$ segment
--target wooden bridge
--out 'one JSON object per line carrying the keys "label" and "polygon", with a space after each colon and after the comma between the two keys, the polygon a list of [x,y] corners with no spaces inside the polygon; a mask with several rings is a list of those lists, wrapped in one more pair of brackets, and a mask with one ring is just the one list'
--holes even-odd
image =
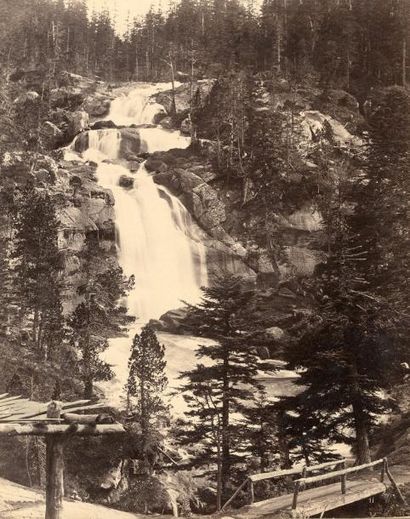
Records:
{"label": "wooden bridge", "polygon": [[[389,469],[387,459],[383,458],[369,463],[346,468],[346,460],[340,460],[309,466],[297,467],[290,469],[251,475],[244,481],[222,508],[223,511],[230,505],[239,494],[248,488],[250,499],[250,505],[236,510],[230,510],[229,515],[242,519],[260,518],[269,519],[276,517],[312,517],[358,501],[384,493],[388,487],[386,477],[402,501],[405,502],[403,497]],[[272,479],[289,478],[296,476],[302,476],[293,482],[294,492],[257,502],[255,502],[255,483],[263,480]],[[348,480],[348,476],[355,474],[355,479]],[[373,472],[376,467],[380,467],[380,473]],[[325,471],[318,475],[308,475],[310,474]]]}

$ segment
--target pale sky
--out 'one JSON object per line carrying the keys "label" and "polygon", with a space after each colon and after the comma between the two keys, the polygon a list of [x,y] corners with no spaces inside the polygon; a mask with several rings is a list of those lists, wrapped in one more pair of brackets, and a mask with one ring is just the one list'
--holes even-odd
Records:
{"label": "pale sky", "polygon": [[87,0],[91,10],[100,10],[106,7],[112,14],[116,12],[119,20],[125,19],[130,12],[131,17],[145,14],[153,4],[156,8],[160,4],[165,11],[171,0]]}

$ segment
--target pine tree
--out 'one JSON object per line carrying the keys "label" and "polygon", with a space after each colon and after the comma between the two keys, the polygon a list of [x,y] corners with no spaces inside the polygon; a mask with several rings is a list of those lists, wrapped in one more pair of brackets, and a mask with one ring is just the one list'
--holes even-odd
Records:
{"label": "pine tree", "polygon": [[61,279],[62,259],[61,253],[58,248],[58,224],[53,203],[48,193],[36,191],[33,187],[29,187],[24,191],[15,221],[15,231],[13,256],[16,262],[15,269],[17,290],[20,304],[25,317],[32,322],[32,342],[34,349],[41,358],[51,358],[63,339],[64,333],[61,298],[62,283]]}
{"label": "pine tree", "polygon": [[[409,159],[407,134],[410,114],[408,96],[402,89],[393,88],[387,90],[371,120],[368,153],[363,170],[344,172],[335,188],[327,209],[323,211],[327,240],[327,260],[317,268],[315,278],[309,288],[316,302],[312,316],[306,320],[303,334],[294,346],[286,349],[290,368],[304,368],[298,381],[304,388],[298,399],[290,399],[284,405],[293,409],[301,419],[294,421],[295,432],[309,423],[310,429],[305,431],[309,442],[327,438],[331,441],[345,441],[353,443],[358,463],[364,463],[370,460],[369,438],[379,416],[391,408],[391,402],[381,395],[393,385],[400,371],[399,365],[406,342],[404,330],[407,324],[408,301],[406,287],[408,283],[408,182],[406,173]],[[350,429],[354,434],[345,434]],[[308,415],[309,421],[302,420]]]}
{"label": "pine tree", "polygon": [[88,242],[84,257],[84,267],[86,275],[86,282],[78,288],[78,295],[82,298],[82,302],[78,305],[68,320],[71,342],[76,348],[80,355],[79,364],[80,377],[84,385],[84,398],[90,399],[93,395],[94,382],[110,380],[113,374],[110,366],[100,358],[100,354],[108,347],[108,338],[123,332],[126,327],[133,319],[127,316],[126,309],[119,303],[132,286],[133,280],[125,278],[121,268],[116,265],[109,264],[102,270],[94,272],[92,267],[96,254],[92,242]]}
{"label": "pine tree", "polygon": [[126,386],[127,410],[129,414],[133,414],[141,429],[141,437],[140,454],[144,470],[151,475],[153,468],[155,451],[160,439],[157,430],[157,420],[160,414],[164,414],[167,409],[163,399],[163,394],[168,382],[165,373],[166,363],[164,346],[159,343],[154,330],[147,324],[142,329],[140,334],[136,334],[133,340],[129,364],[129,374]]}
{"label": "pine tree", "polygon": [[262,368],[256,353],[256,347],[267,342],[260,331],[256,320],[253,320],[248,306],[253,295],[253,290],[244,288],[241,279],[233,276],[228,276],[218,279],[212,288],[204,288],[202,302],[195,306],[190,306],[185,323],[186,328],[197,336],[202,336],[215,341],[213,345],[200,345],[197,351],[197,356],[202,362],[197,364],[195,368],[182,374],[180,378],[188,380],[183,388],[189,408],[186,414],[190,421],[191,426],[185,431],[185,441],[193,440],[202,446],[204,456],[200,454],[196,463],[201,464],[205,458],[215,460],[217,467],[217,507],[220,508],[222,497],[228,489],[231,473],[237,459],[234,452],[240,426],[234,415],[242,414],[253,400],[255,388],[261,387],[256,378],[258,368]]}

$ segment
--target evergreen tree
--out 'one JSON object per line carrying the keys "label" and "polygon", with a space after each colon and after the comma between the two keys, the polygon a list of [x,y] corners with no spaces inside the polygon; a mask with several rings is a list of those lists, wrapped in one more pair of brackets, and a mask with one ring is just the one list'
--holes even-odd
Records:
{"label": "evergreen tree", "polygon": [[[399,364],[406,341],[404,330],[407,324],[408,299],[404,288],[408,282],[408,182],[407,178],[409,106],[408,95],[400,89],[387,90],[371,120],[368,155],[363,170],[346,172],[335,188],[328,207],[323,213],[327,235],[327,261],[319,266],[310,289],[316,300],[314,314],[305,322],[305,331],[295,345],[286,351],[291,368],[304,368],[297,383],[305,387],[300,396],[285,403],[300,416],[294,435],[304,427],[309,441],[327,438],[334,441],[345,441],[353,443],[358,463],[364,463],[370,460],[369,436],[380,415],[391,408],[391,402],[382,395],[390,388],[400,371]],[[353,435],[345,434],[349,427]],[[309,421],[302,419],[308,415]]]}
{"label": "evergreen tree", "polygon": [[185,432],[185,440],[202,445],[203,454],[198,456],[197,462],[201,464],[204,459],[213,460],[217,463],[217,508],[221,506],[222,495],[226,492],[231,476],[231,472],[237,460],[235,453],[235,445],[238,440],[238,431],[241,427],[237,419],[232,417],[243,413],[254,399],[254,390],[259,387],[256,377],[258,368],[262,367],[256,353],[256,347],[267,342],[261,333],[256,321],[252,319],[248,306],[253,295],[253,290],[245,290],[240,279],[233,276],[227,276],[218,280],[213,287],[204,288],[202,302],[195,306],[191,306],[184,324],[191,333],[215,340],[214,344],[200,345],[196,356],[203,361],[193,369],[182,374],[181,378],[188,380],[183,389],[188,406],[187,417],[192,418],[191,425]]}
{"label": "evergreen tree", "polygon": [[95,254],[92,244],[88,243],[87,250],[85,254],[85,263],[87,275],[86,283],[79,287],[78,294],[83,300],[76,308],[68,320],[71,336],[71,342],[77,349],[80,355],[79,366],[79,376],[84,385],[84,398],[92,399],[94,382],[110,380],[113,374],[110,366],[100,358],[100,354],[108,347],[108,338],[123,332],[124,328],[132,319],[127,316],[126,310],[120,303],[121,299],[125,296],[132,285],[132,279],[126,279],[120,267],[113,265],[108,265],[102,270],[95,272],[91,271],[92,261],[90,256]]}
{"label": "evergreen tree", "polygon": [[128,412],[134,415],[136,422],[141,426],[141,436],[140,455],[144,470],[151,474],[153,469],[156,448],[160,439],[157,430],[157,420],[160,414],[166,413],[166,406],[163,400],[163,394],[168,382],[165,373],[166,363],[164,346],[159,343],[154,330],[147,324],[142,329],[140,334],[136,334],[133,340],[129,364],[129,374],[126,386],[127,408]]}
{"label": "evergreen tree", "polygon": [[38,355],[43,358],[51,358],[63,339],[64,335],[64,325],[62,313],[61,295],[62,283],[61,279],[62,259],[61,253],[58,248],[58,222],[56,217],[54,205],[48,193],[36,191],[33,187],[28,187],[23,193],[15,221],[14,251],[16,282],[19,301],[24,317],[30,320],[32,324],[31,337],[33,346]]}

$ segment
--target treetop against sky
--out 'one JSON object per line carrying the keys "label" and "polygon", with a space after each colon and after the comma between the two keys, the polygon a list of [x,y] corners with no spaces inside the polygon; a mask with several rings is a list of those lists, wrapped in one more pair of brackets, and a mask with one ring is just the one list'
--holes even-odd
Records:
{"label": "treetop against sky", "polygon": [[[146,14],[149,10],[151,6],[155,8],[161,7],[165,12],[171,4],[176,2],[173,0],[87,0],[91,12],[106,9],[111,13],[116,22],[116,25],[119,32],[124,32],[126,28],[127,19]],[[261,4],[263,0],[256,0],[254,3],[255,7]],[[248,0],[242,0],[244,3]]]}

